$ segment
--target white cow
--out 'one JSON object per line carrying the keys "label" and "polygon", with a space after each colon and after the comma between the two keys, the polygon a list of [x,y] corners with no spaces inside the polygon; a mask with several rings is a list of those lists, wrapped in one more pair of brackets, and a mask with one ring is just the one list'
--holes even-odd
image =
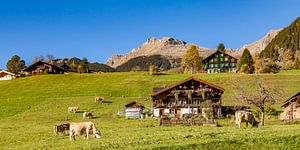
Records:
{"label": "white cow", "polygon": [[246,122],[246,127],[248,127],[248,123],[249,123],[254,127],[258,127],[258,123],[260,123],[256,121],[252,113],[253,112],[248,111],[244,111],[242,110],[240,111],[236,111],[235,114],[236,123],[239,127],[239,128],[241,127],[241,123],[244,122]]}
{"label": "white cow", "polygon": [[70,126],[70,141],[72,141],[72,137],[75,141],[75,136],[84,134],[85,133],[86,135],[87,140],[89,138],[89,134],[93,134],[93,137],[96,138],[100,138],[101,136],[101,135],[100,131],[98,131],[94,123],[92,122],[81,122],[79,123],[71,123]]}

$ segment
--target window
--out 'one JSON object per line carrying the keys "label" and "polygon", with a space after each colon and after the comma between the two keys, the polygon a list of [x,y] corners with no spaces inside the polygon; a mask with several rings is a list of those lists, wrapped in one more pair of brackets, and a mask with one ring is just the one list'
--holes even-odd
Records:
{"label": "window", "polygon": [[220,67],[224,67],[224,64],[220,64]]}
{"label": "window", "polygon": [[208,64],[205,64],[205,69],[209,68],[208,67]]}
{"label": "window", "polygon": [[213,68],[214,66],[214,64],[210,64],[210,68]]}
{"label": "window", "polygon": [[222,57],[225,55],[222,53],[221,56]]}
{"label": "window", "polygon": [[234,67],[235,65],[235,63],[231,63],[231,66]]}
{"label": "window", "polygon": [[221,56],[220,61],[223,62],[224,60],[223,56],[222,58]]}
{"label": "window", "polygon": [[217,62],[218,62],[218,58],[214,58],[214,61]]}
{"label": "window", "polygon": [[225,61],[228,61],[228,57],[225,57]]}
{"label": "window", "polygon": [[213,59],[211,59],[210,62],[213,62]]}
{"label": "window", "polygon": [[219,68],[219,64],[218,64],[213,65],[217,68],[218,66]]}
{"label": "window", "polygon": [[229,65],[229,63],[227,63],[226,62],[225,67],[228,67]]}

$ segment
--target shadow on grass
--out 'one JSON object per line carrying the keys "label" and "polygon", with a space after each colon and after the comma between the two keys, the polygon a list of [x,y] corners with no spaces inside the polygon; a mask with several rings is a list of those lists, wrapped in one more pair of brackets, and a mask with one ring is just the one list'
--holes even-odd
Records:
{"label": "shadow on grass", "polygon": [[102,103],[106,103],[110,104],[114,102],[110,101],[102,101]]}

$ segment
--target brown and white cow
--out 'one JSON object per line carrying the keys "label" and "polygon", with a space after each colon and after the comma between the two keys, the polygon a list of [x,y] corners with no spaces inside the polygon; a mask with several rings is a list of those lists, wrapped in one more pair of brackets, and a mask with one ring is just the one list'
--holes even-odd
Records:
{"label": "brown and white cow", "polygon": [[93,118],[93,114],[90,112],[84,112],[83,114],[83,118],[91,118],[89,119]]}
{"label": "brown and white cow", "polygon": [[79,108],[77,107],[68,107],[68,112],[71,113],[76,113],[77,112]]}
{"label": "brown and white cow", "polygon": [[79,135],[86,134],[86,138],[88,139],[89,138],[89,134],[93,134],[93,137],[96,138],[100,138],[101,136],[101,134],[99,130],[98,131],[94,123],[92,122],[81,122],[77,123],[71,123],[70,126],[70,140],[71,142],[73,138],[75,141],[75,136]]}
{"label": "brown and white cow", "polygon": [[100,97],[99,96],[95,97],[95,102],[97,103],[101,103],[104,99],[104,97]]}
{"label": "brown and white cow", "polygon": [[63,133],[67,130],[69,130],[70,126],[70,124],[69,123],[65,123],[67,124],[55,125],[53,129],[56,136],[57,136],[59,132],[61,132],[63,136],[65,134]]}
{"label": "brown and white cow", "polygon": [[235,114],[236,123],[240,129],[241,125],[241,123],[244,122],[246,123],[246,127],[248,127],[248,123],[249,123],[254,127],[258,127],[258,123],[260,123],[256,121],[252,113],[253,112],[247,111],[239,110],[241,111],[236,111]]}

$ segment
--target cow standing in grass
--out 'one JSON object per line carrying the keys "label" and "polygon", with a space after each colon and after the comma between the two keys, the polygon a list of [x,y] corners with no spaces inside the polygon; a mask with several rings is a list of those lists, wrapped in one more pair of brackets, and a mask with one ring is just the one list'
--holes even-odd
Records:
{"label": "cow standing in grass", "polygon": [[98,96],[96,97],[95,98],[95,102],[98,103],[102,103],[102,102],[104,99],[104,97],[100,97]]}
{"label": "cow standing in grass", "polygon": [[68,112],[71,113],[76,113],[77,112],[79,108],[77,107],[68,107]]}
{"label": "cow standing in grass", "polygon": [[100,138],[101,136],[101,134],[99,130],[98,131],[94,123],[92,122],[82,122],[78,123],[71,123],[70,126],[70,140],[71,142],[73,138],[75,141],[75,136],[84,134],[85,133],[86,135],[86,137],[88,140],[90,132],[92,135],[93,133],[93,137],[96,138]]}
{"label": "cow standing in grass", "polygon": [[236,111],[235,114],[236,123],[240,129],[241,125],[241,123],[244,122],[246,123],[246,127],[248,127],[248,123],[249,123],[254,127],[258,127],[258,123],[260,123],[256,121],[252,113],[253,112],[247,111]]}
{"label": "cow standing in grass", "polygon": [[93,114],[90,112],[84,112],[83,114],[83,118],[88,118],[92,119],[93,118]]}

